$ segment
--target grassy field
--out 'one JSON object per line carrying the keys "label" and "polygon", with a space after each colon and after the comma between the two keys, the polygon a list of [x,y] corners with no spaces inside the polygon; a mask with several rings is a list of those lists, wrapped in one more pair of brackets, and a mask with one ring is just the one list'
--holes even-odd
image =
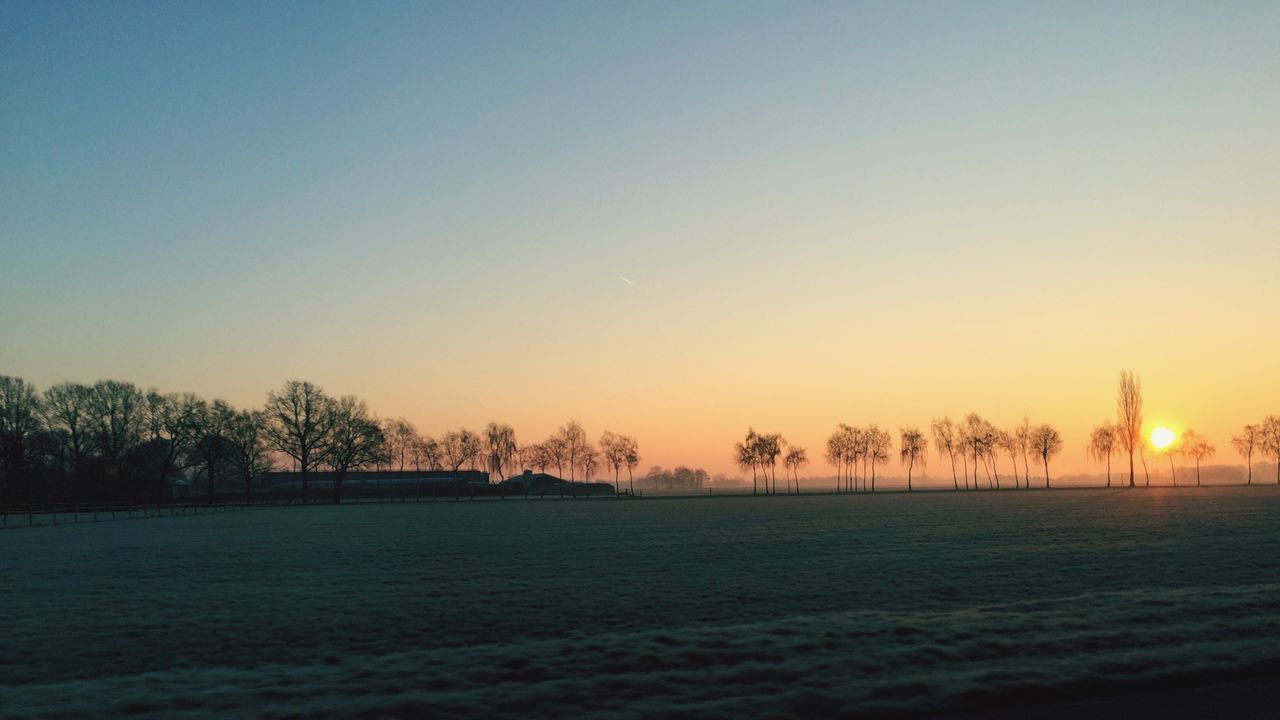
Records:
{"label": "grassy field", "polygon": [[990,709],[1280,673],[1280,491],[1262,488],[1232,488],[641,500],[490,502],[276,508],[221,514],[10,530],[0,534],[0,716],[474,716],[585,715],[707,717],[838,715],[905,716]]}

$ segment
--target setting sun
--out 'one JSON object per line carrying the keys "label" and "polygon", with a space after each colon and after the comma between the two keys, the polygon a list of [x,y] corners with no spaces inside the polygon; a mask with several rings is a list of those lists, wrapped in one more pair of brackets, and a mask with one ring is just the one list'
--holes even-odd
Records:
{"label": "setting sun", "polygon": [[1165,427],[1158,427],[1153,430],[1150,435],[1151,442],[1154,447],[1158,449],[1164,449],[1170,446],[1176,439],[1176,434],[1171,430]]}

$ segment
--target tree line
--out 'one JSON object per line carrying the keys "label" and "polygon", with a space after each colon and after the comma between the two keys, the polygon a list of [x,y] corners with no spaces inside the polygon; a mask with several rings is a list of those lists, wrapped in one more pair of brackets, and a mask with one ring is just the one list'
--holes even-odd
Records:
{"label": "tree line", "polygon": [[209,498],[234,486],[251,502],[259,477],[277,468],[277,459],[288,458],[298,472],[305,498],[314,472],[326,470],[332,473],[331,501],[340,502],[347,473],[363,469],[438,470],[482,469],[502,479],[524,467],[555,468],[558,474],[589,479],[602,467],[612,470],[616,484],[624,467],[630,478],[640,461],[638,440],[607,430],[593,446],[581,425],[572,419],[545,441],[521,446],[511,425],[491,421],[481,434],[459,427],[434,438],[422,434],[405,418],[380,420],[361,399],[351,395],[331,396],[309,381],[289,381],[268,393],[261,409],[238,409],[222,400],[207,401],[191,393],[162,393],[126,382],[105,380],[92,384],[60,383],[40,393],[24,379],[0,374],[0,501],[11,503],[59,501],[77,502],[164,499],[174,477],[199,477]]}
{"label": "tree line", "polygon": [[[954,490],[971,488],[1003,489],[1000,468],[1006,457],[1014,488],[1031,488],[1031,463],[1043,468],[1044,488],[1052,487],[1049,462],[1063,450],[1063,437],[1051,423],[1032,424],[1026,416],[1016,427],[1001,428],[972,412],[959,421],[946,417],[932,419],[928,436],[915,426],[902,426],[898,434],[898,460],[907,470],[907,491],[912,491],[915,470],[926,466],[930,438],[939,457],[949,462]],[[1141,463],[1147,487],[1151,484],[1145,456],[1153,448],[1144,427],[1141,381],[1126,370],[1120,376],[1117,392],[1115,420],[1107,419],[1092,430],[1086,450],[1093,460],[1106,463],[1106,487],[1112,487],[1112,457],[1128,455],[1128,487],[1136,487],[1135,456]],[[836,469],[836,492],[845,493],[876,491],[876,468],[889,462],[893,454],[893,435],[874,424],[859,428],[841,422],[826,441],[825,460]],[[734,462],[753,475],[753,494],[759,493],[759,482],[763,478],[765,495],[776,492],[776,463],[781,455],[790,475],[808,461],[803,447],[790,446],[780,433],[758,433],[751,427],[743,440],[734,444]],[[1254,454],[1275,458],[1280,485],[1280,417],[1269,416],[1259,423],[1246,425],[1240,433],[1232,437],[1232,445],[1246,461],[1251,486]],[[1193,429],[1187,429],[1160,451],[1168,456],[1172,480],[1177,485],[1176,455],[1194,463],[1196,482],[1200,486],[1200,464],[1216,455],[1214,443]]]}

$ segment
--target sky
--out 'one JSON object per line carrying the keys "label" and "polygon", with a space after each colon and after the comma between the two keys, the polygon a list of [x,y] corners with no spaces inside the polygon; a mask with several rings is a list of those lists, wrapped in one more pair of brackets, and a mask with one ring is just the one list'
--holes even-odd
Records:
{"label": "sky", "polygon": [[334,394],[359,394],[382,416],[405,416],[426,433],[505,420],[529,443],[574,417],[594,436],[607,429],[638,437],[644,466],[684,464],[732,474],[731,445],[752,425],[806,445],[820,475],[823,441],[838,422],[892,428],[975,411],[999,424],[1050,421],[1063,432],[1062,472],[1098,471],[1083,452],[1090,426],[1113,415],[1118,372],[1131,369],[1144,382],[1147,421],[1206,433],[1230,463],[1229,434],[1280,409],[1280,5],[1274,2],[534,3],[31,3],[0,1],[0,370],[38,385],[112,378],[254,406],[287,378],[310,379]]}

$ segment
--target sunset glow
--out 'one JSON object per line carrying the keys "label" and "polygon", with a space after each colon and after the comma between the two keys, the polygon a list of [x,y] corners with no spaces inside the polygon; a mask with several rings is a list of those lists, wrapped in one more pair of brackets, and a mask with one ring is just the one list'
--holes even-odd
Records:
{"label": "sunset glow", "polygon": [[1150,438],[1152,445],[1158,449],[1164,449],[1176,442],[1177,436],[1175,432],[1165,427],[1157,427],[1151,431]]}

